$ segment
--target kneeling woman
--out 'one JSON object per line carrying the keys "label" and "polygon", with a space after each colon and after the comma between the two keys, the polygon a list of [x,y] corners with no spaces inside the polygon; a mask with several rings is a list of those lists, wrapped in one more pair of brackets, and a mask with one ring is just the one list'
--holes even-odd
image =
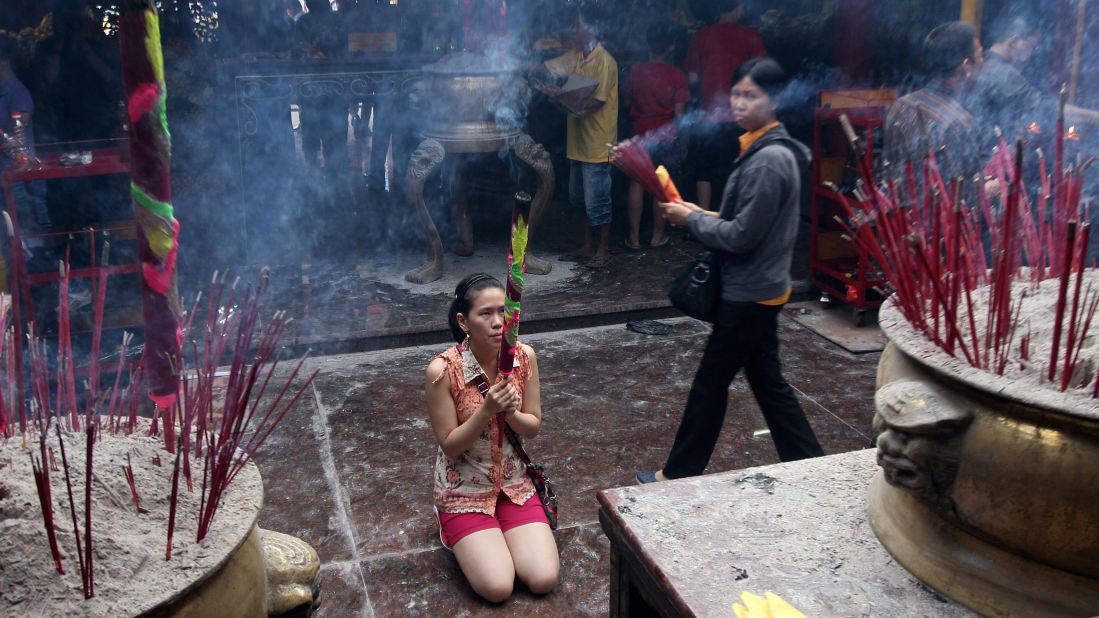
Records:
{"label": "kneeling woman", "polygon": [[[471,275],[458,284],[449,313],[449,323],[457,345],[432,360],[426,371],[426,396],[431,423],[439,448],[435,467],[434,496],[443,544],[452,549],[467,580],[479,595],[495,603],[510,597],[516,575],[533,593],[544,594],[552,590],[558,581],[559,561],[557,548],[545,512],[523,464],[504,435],[504,422],[521,438],[534,438],[541,425],[539,373],[533,348],[520,343],[514,372],[508,380],[497,381],[497,359],[503,334],[504,290],[500,282],[486,274]],[[477,377],[483,374],[491,386],[482,397]]]}

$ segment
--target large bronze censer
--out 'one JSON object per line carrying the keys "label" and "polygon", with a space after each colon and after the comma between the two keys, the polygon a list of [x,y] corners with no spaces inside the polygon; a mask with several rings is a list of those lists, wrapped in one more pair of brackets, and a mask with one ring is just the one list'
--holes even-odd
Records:
{"label": "large bronze censer", "polygon": [[1097,400],[1024,385],[963,366],[915,332],[890,301],[881,312],[881,325],[890,341],[881,358],[877,379],[875,429],[878,433],[878,460],[883,469],[872,484],[869,497],[870,522],[882,543],[900,564],[930,586],[981,614],[996,616],[1099,616],[1099,404]]}
{"label": "large bronze censer", "polygon": [[[443,249],[440,237],[424,203],[423,187],[429,174],[437,168],[448,154],[486,153],[508,149],[536,172],[538,183],[531,206],[531,227],[535,226],[554,191],[554,174],[549,154],[520,129],[529,92],[514,63],[503,59],[492,60],[480,55],[459,51],[422,68],[430,109],[422,141],[411,157],[408,172],[408,201],[427,241],[429,257],[426,263],[406,274],[405,279],[415,283],[426,283],[442,277]],[[464,193],[459,187],[457,194],[458,239],[453,249],[454,254],[465,256],[473,254],[472,228]],[[548,263],[528,253],[526,263],[527,273],[546,274],[551,268]]]}
{"label": "large bronze censer", "polygon": [[507,61],[493,63],[483,56],[465,52],[447,55],[437,62],[422,68],[431,107],[427,129],[423,133],[423,137],[438,140],[449,153],[488,152],[498,150],[519,135],[518,125],[503,112],[498,122],[497,110],[511,110],[521,104],[517,90],[521,84],[516,68]]}

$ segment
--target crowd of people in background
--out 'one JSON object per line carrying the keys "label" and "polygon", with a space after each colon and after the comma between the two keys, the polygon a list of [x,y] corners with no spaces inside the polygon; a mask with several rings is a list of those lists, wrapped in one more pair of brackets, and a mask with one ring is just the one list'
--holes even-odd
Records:
{"label": "crowd of people in background", "polygon": [[[735,141],[741,131],[727,116],[727,94],[734,69],[753,57],[790,55],[786,49],[767,49],[761,30],[775,30],[776,10],[741,0],[635,0],[628,11],[614,11],[615,1],[581,2],[479,0],[464,2],[357,0],[279,0],[265,13],[235,17],[233,6],[225,5],[218,54],[312,63],[347,63],[371,54],[420,54],[425,58],[460,50],[482,53],[503,53],[552,65],[558,74],[578,72],[601,83],[592,110],[567,117],[534,100],[524,128],[562,160],[559,170],[568,199],[588,223],[576,250],[565,257],[601,269],[615,251],[637,252],[665,247],[671,238],[658,209],[646,210],[647,197],[638,185],[617,181],[608,164],[610,143],[645,135],[655,164],[664,165],[686,193],[704,209],[714,208],[714,184],[723,183],[736,152]],[[1006,19],[992,20],[981,34],[965,23],[948,24],[936,29],[919,48],[914,91],[896,102],[886,122],[886,157],[891,160],[921,160],[929,142],[947,146],[950,156],[941,162],[950,177],[974,175],[996,141],[993,126],[1009,138],[1022,132],[1018,118],[1050,130],[1057,103],[1055,94],[1032,82],[1023,69],[1043,44],[1041,22],[1011,8]],[[49,35],[8,53],[10,66],[29,96],[34,137],[42,143],[116,137],[122,133],[121,87],[117,69],[117,46],[104,31],[106,15],[87,0],[55,0]],[[307,100],[293,102],[299,157],[331,187],[348,186],[345,170],[362,170],[361,184],[368,189],[399,189],[407,157],[417,142],[422,115],[405,113],[426,104],[382,96],[360,98],[331,95],[322,89]],[[36,209],[37,220],[71,227],[100,213],[110,188],[106,179],[83,179],[52,183],[49,197],[38,196],[27,186],[27,214]],[[1066,109],[1070,123],[1096,121],[1099,113],[1069,104]],[[166,42],[190,35],[170,18],[164,21]],[[287,109],[271,110],[280,131],[289,129]],[[788,122],[795,137],[808,138],[805,123]],[[609,242],[620,213],[622,242]],[[344,191],[333,200],[344,204],[349,193]],[[387,154],[393,168],[386,177]],[[808,90],[830,85],[822,80]],[[808,97],[791,102],[804,107]],[[400,96],[423,96],[411,90]]]}

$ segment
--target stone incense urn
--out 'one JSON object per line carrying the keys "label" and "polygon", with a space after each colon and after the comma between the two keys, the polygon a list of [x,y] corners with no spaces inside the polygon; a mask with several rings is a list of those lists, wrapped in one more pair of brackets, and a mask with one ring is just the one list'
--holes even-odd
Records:
{"label": "stone incense urn", "polygon": [[890,301],[881,311],[881,326],[890,340],[878,365],[874,428],[878,435],[878,462],[882,469],[870,486],[869,513],[873,529],[890,554],[911,573],[941,593],[982,614],[994,616],[1093,616],[1099,614],[1099,406],[1096,401],[1045,389],[1027,388],[996,376],[963,371],[952,359],[914,332]]}
{"label": "stone incense urn", "polygon": [[[80,576],[69,519],[58,517],[54,520],[66,573],[55,571],[43,523],[29,458],[18,437],[0,440],[0,529],[0,616],[105,616],[259,618],[288,614],[303,615],[315,604],[320,560],[311,546],[295,537],[259,528],[257,523],[263,502],[263,481],[255,462],[247,463],[226,491],[214,522],[203,542],[195,541],[198,497],[183,487],[170,560],[166,560],[167,498],[171,488],[172,467],[152,464],[152,457],[164,454],[162,441],[140,430],[131,435],[105,433],[95,446],[99,466],[92,492],[95,516],[95,595],[85,600],[81,594]],[[122,497],[128,489],[117,462],[131,460],[135,462],[151,462],[136,469],[144,511]],[[52,479],[54,513],[69,514],[63,494],[64,479]],[[70,452],[74,469],[84,464],[80,453]],[[71,448],[80,440],[66,433]],[[85,501],[73,507],[83,512]]]}

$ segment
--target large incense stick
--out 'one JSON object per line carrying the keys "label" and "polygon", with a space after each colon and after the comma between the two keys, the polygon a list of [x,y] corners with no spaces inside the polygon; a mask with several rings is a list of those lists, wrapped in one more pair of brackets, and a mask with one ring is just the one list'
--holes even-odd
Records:
{"label": "large incense stick", "polygon": [[518,340],[521,299],[525,282],[525,256],[528,239],[530,208],[532,200],[531,196],[524,192],[518,192],[514,198],[508,256],[508,266],[506,283],[504,330],[498,361],[499,376],[503,379],[509,378],[513,370]]}
{"label": "large incense stick", "polygon": [[176,399],[179,383],[177,358],[180,350],[179,308],[175,271],[179,226],[174,217],[170,180],[170,137],[166,116],[166,93],[158,14],[153,0],[124,0],[119,7],[119,34],[123,80],[131,129],[129,146],[132,164],[131,191],[137,228],[138,255],[142,265],[142,285],[141,290],[145,345],[143,359],[150,397],[164,410],[169,410]]}

